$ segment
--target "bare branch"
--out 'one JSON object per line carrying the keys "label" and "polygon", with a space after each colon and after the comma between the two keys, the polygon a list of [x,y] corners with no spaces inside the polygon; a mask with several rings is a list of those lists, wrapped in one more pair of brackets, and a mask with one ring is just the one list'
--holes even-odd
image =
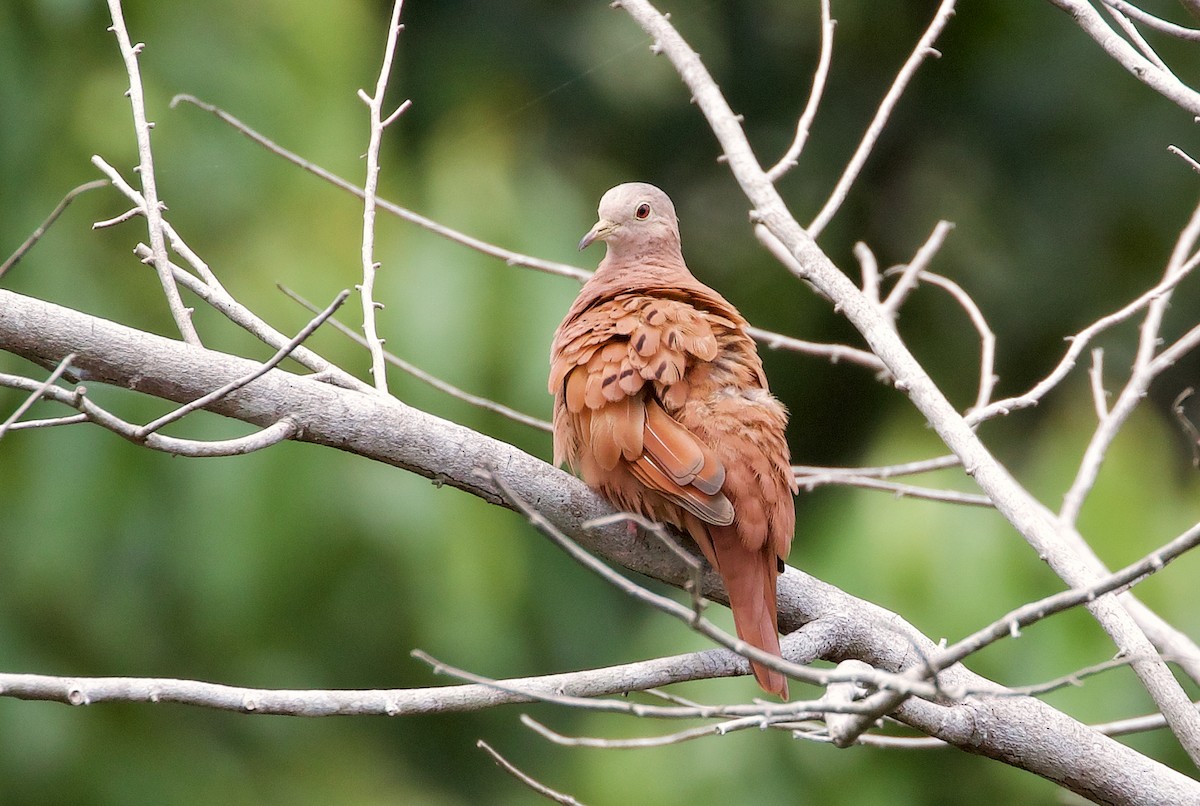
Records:
{"label": "bare branch", "polygon": [[930,24],[894,80],[867,129],[860,143],[847,165],[824,206],[807,228],[810,237],[816,240],[847,197],[850,188],[870,155],[892,112],[916,71],[927,57],[938,55],[932,46],[954,13],[955,0],[942,0]]}
{"label": "bare branch", "polygon": [[1144,38],[1130,19],[1123,13],[1104,0],[1105,4],[1105,9],[1120,27],[1130,41],[1142,55],[1154,64],[1157,68],[1173,78],[1176,78],[1164,62]]}
{"label": "bare branch", "polygon": [[[512,420],[545,432],[549,432],[553,429],[551,423],[516,410],[485,397],[472,394],[429,373],[384,349],[384,357],[387,362],[444,393],[475,406],[497,413]],[[337,320],[331,318],[328,323],[337,330],[363,346],[367,346],[365,338]],[[286,286],[278,285],[280,291],[313,313],[318,310],[315,305]]]}
{"label": "bare branch", "polygon": [[642,749],[665,746],[710,736],[721,736],[733,732],[746,729],[762,729],[772,726],[772,720],[761,716],[752,716],[729,720],[659,736],[641,737],[629,739],[603,739],[591,737],[569,737],[555,731],[526,715],[521,715],[521,722],[544,738],[560,746],[612,749]]}
{"label": "bare branch", "polygon": [[477,741],[476,746],[488,753],[499,767],[536,793],[551,801],[569,806],[583,806],[580,801],[571,796],[559,792],[538,781],[522,771],[506,759],[486,742],[481,739]]}
{"label": "bare branch", "polygon": [[[783,660],[733,637],[702,617],[696,608],[689,609],[670,599],[655,594],[644,587],[632,582],[589,554],[516,493],[503,478],[495,474],[488,474],[491,481],[505,493],[514,508],[521,513],[540,531],[548,537],[577,562],[598,575],[607,582],[633,598],[683,621],[693,629],[745,658],[765,663],[795,679],[811,683],[823,678],[805,667]],[[748,662],[745,673],[749,673]]]}
{"label": "bare branch", "polygon": [[104,180],[93,180],[76,187],[67,192],[48,216],[12,254],[0,265],[0,278],[4,277],[11,268],[17,264],[24,256],[40,239],[66,209],[74,199],[86,192],[108,186]]}
{"label": "bare branch", "polygon": [[[172,263],[172,268],[177,282],[195,294],[217,311],[269,346],[279,350],[290,341],[288,337],[268,324],[255,314],[232,298],[219,283],[205,283],[182,268]],[[291,358],[329,381],[341,387],[361,391],[369,391],[373,388],[337,367],[303,345],[298,345],[292,350]],[[141,250],[135,250],[136,254],[142,255]]]}
{"label": "bare branch", "polygon": [[985,495],[967,493],[951,490],[937,489],[887,481],[875,478],[845,474],[809,475],[796,473],[796,481],[802,488],[811,491],[818,487],[831,485],[846,486],[890,492],[899,498],[915,498],[969,506],[994,507],[993,501]]}
{"label": "bare branch", "polygon": [[361,88],[357,94],[368,105],[370,120],[370,134],[366,157],[367,164],[363,198],[364,204],[361,249],[362,281],[359,287],[362,303],[364,336],[371,356],[372,380],[377,391],[383,394],[388,393],[385,361],[383,355],[383,342],[377,334],[376,311],[383,306],[373,298],[377,266],[374,256],[376,200],[380,169],[379,158],[383,132],[386,126],[409,106],[408,100],[403,104],[385,121],[382,116],[382,107],[400,28],[399,21],[403,0],[394,0],[383,59],[374,95],[369,97]]}
{"label": "bare branch", "polygon": [[990,401],[997,379],[995,372],[995,336],[978,306],[960,285],[951,279],[926,271],[921,274],[920,279],[945,290],[966,312],[978,334],[980,339],[980,362],[978,390],[976,400],[971,409],[981,409]]}
{"label": "bare branch", "polygon": [[858,242],[854,245],[853,252],[861,267],[862,277],[862,290],[867,299],[876,304],[880,303],[880,274],[877,260],[874,254],[864,242]]}
{"label": "bare branch", "polygon": [[1087,587],[1065,591],[1022,606],[1006,614],[992,623],[946,648],[927,661],[927,672],[933,674],[963,659],[990,644],[1005,637],[1018,637],[1020,629],[1053,615],[1095,600],[1105,594],[1127,590],[1162,569],[1169,563],[1200,543],[1200,523],[1148,555]]}
{"label": "bare branch", "polygon": [[1194,258],[1186,262],[1178,272],[1165,276],[1159,283],[1116,311],[1097,320],[1073,336],[1068,337],[1069,347],[1063,357],[1051,372],[1026,393],[994,402],[984,408],[970,412],[966,417],[968,423],[974,425],[999,415],[1007,415],[1015,411],[1036,405],[1070,373],[1083,351],[1094,337],[1107,329],[1123,322],[1169,293],[1193,271],[1198,263]]}
{"label": "bare branch", "polygon": [[1178,147],[1173,145],[1169,145],[1167,150],[1184,160],[1195,172],[1200,173],[1200,163]]}
{"label": "bare branch", "polygon": [[[570,265],[533,258],[495,246],[450,228],[393,203],[377,197],[375,203],[378,208],[447,239],[504,261],[510,266],[520,266],[561,276],[571,277],[582,282],[590,276],[590,272]],[[362,199],[366,195],[363,189],[284,148],[220,108],[189,95],[181,94],[172,99],[171,107],[181,102],[193,105],[212,114],[261,146],[323,180]]]}
{"label": "bare branch", "polygon": [[750,327],[746,330],[754,338],[762,343],[769,349],[784,349],[802,354],[827,359],[831,364],[845,363],[856,364],[879,373],[886,370],[877,357],[866,351],[845,345],[820,343],[802,340],[754,327]]}
{"label": "bare branch", "polygon": [[[694,630],[746,659],[751,659],[777,670],[796,680],[817,685],[826,685],[832,680],[838,679],[836,673],[818,671],[783,659],[752,646],[720,629],[699,614],[698,610],[686,608],[673,600],[658,595],[630,581],[591,555],[517,494],[504,479],[495,474],[479,471],[489,476],[491,481],[506,495],[514,508],[521,513],[541,532],[548,537],[576,561],[628,595],[684,622]],[[898,685],[909,693],[924,696],[935,696],[936,690],[918,683],[915,688],[907,678],[875,671],[868,678],[856,677],[855,681],[869,682],[877,688],[886,689]],[[745,663],[744,673],[749,673],[749,664]]]}
{"label": "bare branch", "polygon": [[[1095,601],[1102,595],[1127,589],[1160,570],[1168,563],[1200,543],[1200,523],[1190,530],[1141,560],[1084,589],[1066,591],[1020,607],[975,633],[925,659],[921,674],[936,680],[938,673],[986,646],[1005,637],[1018,637],[1020,629],[1059,612]],[[837,729],[835,743],[843,747],[850,745],[880,717],[895,710],[903,698],[897,692],[876,692],[862,702],[872,705],[870,714],[850,714],[836,721]],[[1044,694],[1067,685],[1077,685],[1082,678],[1120,666],[1131,665],[1143,659],[1123,654],[1116,659],[1078,671],[1046,683],[1011,689],[1012,693],[1028,695]],[[979,692],[967,689],[947,692],[956,699]],[[914,667],[910,672],[917,673],[922,667]],[[1150,659],[1157,662],[1156,654]]]}
{"label": "bare branch", "polygon": [[76,356],[72,353],[65,356],[57,365],[48,377],[36,388],[28,396],[7,419],[0,423],[0,440],[5,434],[33,404],[42,398],[48,388],[56,384],[59,379],[67,370],[71,362]]}
{"label": "bare branch", "polygon": [[[1071,486],[1065,495],[1058,517],[1065,523],[1074,524],[1086,498],[1097,478],[1106,452],[1125,422],[1144,397],[1152,380],[1174,360],[1174,356],[1190,349],[1188,342],[1181,340],[1183,347],[1166,351],[1170,356],[1166,361],[1156,360],[1161,325],[1171,298],[1171,289],[1166,289],[1149,303],[1139,333],[1138,347],[1130,377],[1106,416],[1102,418],[1088,445]],[[1188,223],[1181,232],[1167,265],[1163,280],[1180,279],[1188,275],[1200,259],[1200,255],[1193,253],[1200,236],[1200,206],[1196,207]]]}
{"label": "bare branch", "polygon": [[1049,0],[1052,4],[1069,14],[1072,18],[1106,53],[1135,77],[1169,100],[1193,115],[1200,115],[1200,94],[1157,66],[1141,54],[1128,42],[1116,34],[1092,4],[1084,0]]}
{"label": "bare branch", "polygon": [[1104,387],[1103,372],[1103,358],[1104,352],[1102,348],[1093,348],[1092,353],[1092,364],[1089,373],[1090,386],[1092,394],[1093,404],[1099,421],[1103,421],[1108,415],[1107,393]]}
{"label": "bare branch", "polygon": [[[380,198],[375,199],[378,208],[451,241],[504,261],[507,265],[528,268],[585,282],[593,272],[575,266],[536,258],[499,247],[445,226],[405,208]],[[284,148],[223,110],[189,95],[176,95],[171,104],[188,103],[209,112],[261,146],[323,180],[360,198],[364,195],[363,189]],[[772,349],[784,349],[827,359],[832,363],[846,362],[859,365],[886,376],[886,369],[878,358],[869,352],[844,345],[819,343],[801,340],[759,328],[749,328],[750,335]]]}
{"label": "bare branch", "polygon": [[1200,30],[1189,28],[1172,23],[1155,16],[1123,0],[1101,0],[1106,6],[1137,21],[1158,32],[1189,41],[1200,41]]}
{"label": "bare branch", "polygon": [[[298,435],[297,423],[285,416],[255,433],[235,439],[212,441],[201,441],[169,437],[154,433],[139,438],[140,427],[115,416],[86,397],[86,387],[80,385],[72,392],[56,386],[46,386],[22,377],[0,373],[0,386],[39,392],[41,397],[59,402],[80,410],[84,418],[130,441],[154,450],[170,454],[194,457],[208,457],[241,455],[265,448]],[[75,416],[40,422],[43,427],[78,422]]]}
{"label": "bare branch", "polygon": [[774,183],[788,171],[797,165],[821,100],[826,83],[832,57],[833,35],[837,23],[831,17],[829,0],[820,0],[821,30],[821,45],[817,68],[814,73],[812,88],[805,108],[799,119],[794,140],[786,152],[775,165],[767,171],[768,178]]}
{"label": "bare branch", "polygon": [[961,462],[957,456],[950,455],[927,460],[921,460],[900,464],[870,467],[851,468],[792,465],[793,472],[799,475],[837,475],[885,479],[900,476],[915,475],[959,466]]}
{"label": "bare branch", "polygon": [[10,426],[9,430],[13,431],[38,428],[44,428],[83,423],[89,422],[87,415],[80,413],[80,414],[51,418],[21,421]]}
{"label": "bare branch", "polygon": [[916,287],[919,277],[927,268],[940,249],[954,225],[950,222],[941,219],[936,225],[924,244],[919,248],[912,261],[904,268],[898,281],[881,305],[884,313],[894,318],[908,296]]}
{"label": "bare branch", "polygon": [[148,224],[150,246],[154,256],[154,264],[170,310],[185,341],[199,346],[200,340],[191,319],[190,311],[184,307],[169,266],[161,223],[162,208],[157,191],[149,131],[154,125],[147,120],[138,57],[143,47],[141,43],[135,46],[131,43],[123,17],[120,0],[107,0],[113,25],[109,28],[116,36],[130,82],[128,93],[131,104],[139,156],[139,170],[145,202],[144,211]]}
{"label": "bare branch", "polygon": [[137,429],[134,436],[140,440],[194,411],[204,408],[261,377],[279,364],[285,359],[343,304],[350,292],[343,289],[324,310],[320,312],[291,340],[280,348],[274,356],[253,371],[224,385],[219,388],[176,409]]}
{"label": "bare branch", "polygon": [[[825,721],[830,739],[835,746],[846,747],[855,743],[864,730],[858,726],[864,723],[869,723],[869,718],[858,715],[838,713],[831,713],[826,715]],[[851,682],[839,682],[828,687],[826,698],[830,703],[847,704],[861,701],[867,692],[861,685]],[[865,665],[860,660],[848,659],[839,663],[838,670],[849,673],[860,673]]]}

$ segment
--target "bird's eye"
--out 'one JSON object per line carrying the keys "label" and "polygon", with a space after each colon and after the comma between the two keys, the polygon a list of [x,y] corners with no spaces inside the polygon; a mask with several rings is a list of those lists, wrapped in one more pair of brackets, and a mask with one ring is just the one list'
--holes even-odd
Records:
{"label": "bird's eye", "polygon": [[635,217],[639,220],[644,220],[649,217],[651,210],[649,203],[642,203],[635,209]]}

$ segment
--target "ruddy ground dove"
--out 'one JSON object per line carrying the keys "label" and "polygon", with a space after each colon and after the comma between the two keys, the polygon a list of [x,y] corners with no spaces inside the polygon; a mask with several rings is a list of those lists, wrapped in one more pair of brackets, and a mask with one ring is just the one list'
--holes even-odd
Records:
{"label": "ruddy ground dove", "polygon": [[[555,464],[565,461],[614,506],[681,529],[689,535],[724,581],[740,639],[779,656],[775,582],[793,537],[795,484],[785,438],[786,410],[769,392],[762,364],[743,317],[722,296],[693,277],[683,259],[675,209],[664,191],[645,183],[626,183],[609,190],[599,202],[599,220],[580,242],[580,250],[598,239],[607,243],[607,253],[560,325],[552,343],[549,388],[554,397],[553,429]],[[750,664],[761,688],[787,699],[787,677],[758,663]]]}

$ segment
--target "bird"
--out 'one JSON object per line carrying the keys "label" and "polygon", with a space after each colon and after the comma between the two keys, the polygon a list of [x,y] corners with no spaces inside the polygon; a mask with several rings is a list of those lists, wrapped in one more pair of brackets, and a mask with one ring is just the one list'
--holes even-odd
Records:
{"label": "bird", "polygon": [[[746,320],[723,296],[694,277],[683,259],[676,210],[667,194],[650,183],[631,182],[609,189],[599,201],[599,219],[578,244],[580,251],[598,240],[606,243],[606,253],[557,328],[550,350],[549,392],[553,395],[554,463],[567,465],[614,507],[675,527],[691,538],[724,582],[740,640],[780,657],[776,582],[793,540],[796,485],[786,438],[787,410],[769,391],[766,375]],[[778,671],[751,661],[752,672],[763,691],[788,699],[787,677]]]}

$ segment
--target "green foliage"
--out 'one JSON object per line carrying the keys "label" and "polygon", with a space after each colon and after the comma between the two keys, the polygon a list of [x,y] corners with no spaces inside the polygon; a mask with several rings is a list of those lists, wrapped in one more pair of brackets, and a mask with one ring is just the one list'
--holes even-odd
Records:
{"label": "green foliage", "polygon": [[[443,683],[408,655],[412,647],[485,675],[528,675],[612,663],[705,646],[678,624],[630,603],[554,550],[517,517],[455,491],[330,450],[291,444],[241,458],[190,460],[143,451],[93,427],[10,433],[0,447],[0,669],[74,675],[177,676],[264,687],[402,687]],[[934,268],[961,283],[982,306],[999,338],[1000,393],[1021,392],[1053,366],[1065,336],[1152,285],[1194,198],[1194,178],[1163,149],[1190,124],[1185,115],[1124,74],[1048,3],[964,5],[905,99],[854,193],[821,244],[851,274],[853,242],[866,240],[885,266],[907,260],[940,217],[958,224]],[[532,774],[591,803],[933,803],[984,790],[994,802],[1055,802],[1056,788],[1029,775],[953,751],[836,750],[754,731],[642,752],[554,749],[516,723],[522,709],[568,733],[626,737],[681,728],[543,707],[416,719],[251,717],[171,706],[101,705],[81,709],[0,699],[0,801],[34,803],[526,803],[532,798],[473,746],[482,736]],[[716,144],[669,65],[626,17],[602,4],[408,2],[391,97],[415,102],[386,138],[381,194],[450,226],[532,255],[592,265],[573,251],[604,188],[635,177],[661,184],[679,203],[686,252],[696,273],[725,292],[755,323],[809,339],[854,339],[839,318],[763,254],[745,223],[745,202],[717,158]],[[126,13],[145,77],[161,191],[172,222],[238,298],[285,332],[298,330],[310,315],[273,288],[282,282],[320,305],[358,279],[361,208],[358,202],[270,155],[196,108],[166,106],[181,91],[218,104],[302,155],[360,183],[367,116],[353,91],[374,85],[387,4],[206,0],[192,3],[127,2]],[[1060,584],[997,513],[827,488],[801,496],[794,564],[952,640]],[[15,248],[70,187],[97,176],[88,159],[98,153],[132,180],[135,157],[123,71],[102,4],[63,0],[8,0],[0,9],[0,254]],[[392,351],[471,391],[545,417],[548,339],[577,289],[572,281],[510,267],[383,216],[378,237],[380,326]],[[789,143],[816,58],[816,3],[671,3],[768,161]],[[104,190],[81,197],[3,285],[159,333],[173,333],[156,280],[130,253],[146,232],[140,219],[94,233],[89,223],[124,212],[127,202]],[[1196,366],[1189,361],[1118,440],[1081,525],[1111,567],[1135,559],[1194,521],[1197,479],[1164,408]],[[794,413],[790,439],[798,462],[873,464],[942,453],[904,399],[856,368],[772,353],[772,384]],[[930,2],[897,3],[882,16],[869,3],[833,3],[840,23],[828,96],[802,165],[780,184],[803,222],[814,214],[933,8]],[[1053,507],[1067,486],[1095,419],[1083,383],[1064,388],[1044,406],[983,429],[989,445]],[[981,655],[972,666],[1006,684],[1035,683],[1110,657],[1111,645],[1084,614],[1043,623]],[[977,373],[974,333],[936,289],[922,289],[901,318],[902,331],[958,404],[970,402]],[[391,387],[402,400],[550,457],[549,437],[464,405],[397,373]],[[1171,622],[1196,634],[1194,555],[1139,590]],[[1089,720],[1144,712],[1137,690],[1094,680],[1051,701]],[[271,353],[199,306],[198,322],[209,346],[263,358]],[[366,353],[325,328],[311,346],[364,378]],[[246,429],[202,414],[169,429],[175,435],[219,439]],[[131,420],[156,417],[166,406],[118,392],[93,391]],[[1173,305],[1167,333],[1180,333],[1200,316],[1194,294]],[[1126,329],[1107,346],[1114,380],[1128,363]],[[756,694],[744,679],[704,687],[734,701]],[[1136,739],[1146,751],[1181,764],[1162,736]],[[935,482],[971,490],[958,472],[946,471]],[[0,390],[1,419],[23,396]],[[37,372],[8,356],[0,371]],[[356,326],[352,303],[339,316]]]}

